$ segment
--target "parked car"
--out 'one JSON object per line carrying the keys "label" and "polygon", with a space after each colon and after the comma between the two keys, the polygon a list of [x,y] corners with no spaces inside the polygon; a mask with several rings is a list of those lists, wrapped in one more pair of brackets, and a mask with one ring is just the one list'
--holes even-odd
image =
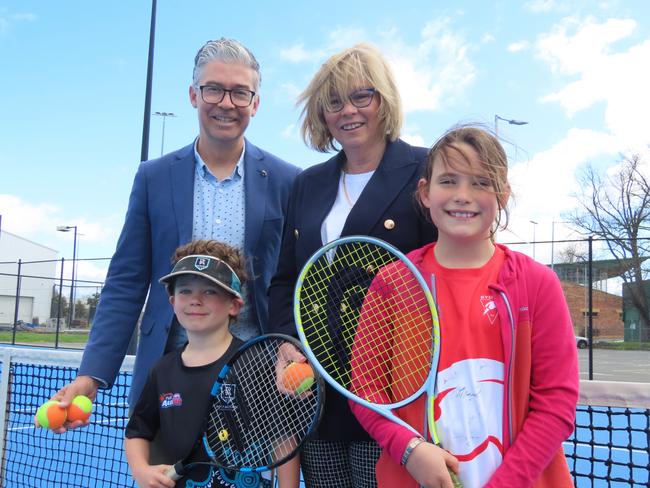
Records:
{"label": "parked car", "polygon": [[587,338],[585,337],[580,336],[576,336],[576,344],[579,349],[583,349],[587,348],[589,343]]}

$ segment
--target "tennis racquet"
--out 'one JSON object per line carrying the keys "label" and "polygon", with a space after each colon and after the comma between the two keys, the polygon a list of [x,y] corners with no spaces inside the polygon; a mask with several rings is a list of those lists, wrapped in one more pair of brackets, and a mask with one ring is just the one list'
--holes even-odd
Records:
{"label": "tennis racquet", "polygon": [[[393,410],[407,405],[425,393],[427,418],[424,436],[439,444],[434,418],[435,385],[440,349],[440,331],[437,311],[429,288],[418,270],[399,250],[379,239],[363,236],[349,236],[332,241],[317,251],[304,266],[296,284],[294,300],[294,316],[300,339],[312,364],[334,388],[349,399],[366,407],[420,436],[418,431],[394,414]],[[449,471],[455,486],[461,486],[455,474]]]}
{"label": "tennis racquet", "polygon": [[[241,346],[220,372],[211,391],[210,408],[204,424],[204,431],[194,448],[183,461],[178,461],[166,474],[176,481],[198,465],[209,465],[245,473],[266,471],[276,467],[291,459],[318,425],[324,402],[324,384],[319,374],[313,370],[313,384],[310,378],[297,393],[288,393],[286,388],[280,387],[277,379],[278,349],[288,342],[303,352],[297,339],[279,334],[268,334],[250,340]],[[190,462],[201,449],[206,453],[210,461]]]}

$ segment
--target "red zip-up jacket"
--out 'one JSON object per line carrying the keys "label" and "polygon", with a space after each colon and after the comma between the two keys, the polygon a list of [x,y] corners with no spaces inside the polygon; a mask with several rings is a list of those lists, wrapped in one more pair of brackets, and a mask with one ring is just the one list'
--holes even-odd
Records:
{"label": "red zip-up jacket", "polygon": [[[572,323],[560,283],[553,271],[523,254],[498,245],[505,252],[505,260],[496,283],[489,285],[494,294],[500,320],[505,370],[505,384],[503,406],[503,461],[485,486],[504,488],[544,487],[551,488],[574,487],[561,444],[573,432],[579,385],[577,353]],[[404,467],[400,466],[400,460],[413,433],[364,407],[350,402],[352,410],[361,424],[383,449],[377,467],[378,486],[408,488],[417,486]],[[420,398],[411,404],[398,410],[397,415],[422,432],[425,414],[424,398]],[[428,273],[421,268],[423,257],[434,244],[430,244],[407,254],[429,283]]]}

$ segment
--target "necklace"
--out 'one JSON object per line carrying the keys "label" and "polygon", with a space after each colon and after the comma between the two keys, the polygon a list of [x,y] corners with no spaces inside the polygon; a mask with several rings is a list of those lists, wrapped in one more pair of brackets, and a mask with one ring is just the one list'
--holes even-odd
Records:
{"label": "necklace", "polygon": [[350,207],[354,207],[355,202],[353,202],[349,195],[346,184],[346,173],[347,172],[343,171],[342,182],[343,189],[345,198],[347,201]]}

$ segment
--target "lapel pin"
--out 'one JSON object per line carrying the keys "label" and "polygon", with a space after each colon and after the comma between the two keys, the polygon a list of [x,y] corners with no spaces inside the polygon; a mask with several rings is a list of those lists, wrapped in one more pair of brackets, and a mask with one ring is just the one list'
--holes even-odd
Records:
{"label": "lapel pin", "polygon": [[298,229],[294,229],[294,235],[296,239],[299,237],[299,233]]}
{"label": "lapel pin", "polygon": [[388,219],[384,221],[384,226],[387,230],[391,230],[394,229],[395,225],[395,223],[392,219]]}
{"label": "lapel pin", "polygon": [[268,173],[266,170],[262,169],[263,170],[259,170],[259,174],[263,177],[265,177],[269,174]]}

